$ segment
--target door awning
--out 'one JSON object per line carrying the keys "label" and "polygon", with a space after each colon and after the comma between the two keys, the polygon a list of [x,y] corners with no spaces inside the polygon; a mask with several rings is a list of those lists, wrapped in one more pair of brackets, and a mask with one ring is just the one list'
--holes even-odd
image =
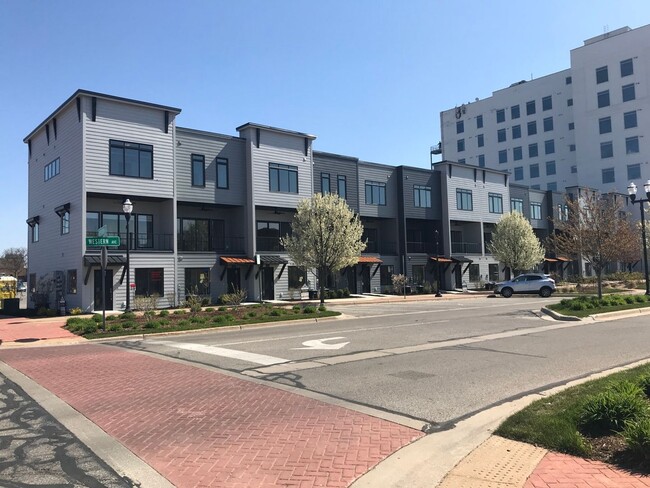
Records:
{"label": "door awning", "polygon": [[473,263],[473,260],[464,256],[451,256],[451,261],[455,263]]}
{"label": "door awning", "polygon": [[452,263],[453,261],[452,259],[442,256],[433,256],[429,259],[435,262],[446,263]]}
{"label": "door awning", "polygon": [[[125,256],[121,255],[113,255],[109,254],[107,257],[107,266],[120,266],[126,264],[126,260]],[[88,266],[101,266],[101,255],[84,255],[84,264]]]}
{"label": "door awning", "polygon": [[267,265],[273,265],[288,264],[288,260],[278,255],[260,255],[260,260],[262,264]]}
{"label": "door awning", "polygon": [[255,264],[255,261],[253,259],[246,257],[245,258],[239,257],[230,257],[222,256],[221,255],[220,260],[222,264],[241,264],[248,265]]}
{"label": "door awning", "polygon": [[358,260],[359,265],[360,264],[380,264],[384,262],[380,259],[376,257],[370,256],[360,256]]}

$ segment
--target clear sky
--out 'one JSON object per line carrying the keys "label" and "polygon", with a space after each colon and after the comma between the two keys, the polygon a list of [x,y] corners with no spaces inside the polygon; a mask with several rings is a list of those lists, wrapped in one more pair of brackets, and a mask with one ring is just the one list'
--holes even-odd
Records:
{"label": "clear sky", "polygon": [[235,135],[235,127],[249,121],[315,134],[315,149],[393,165],[429,166],[429,147],[440,140],[439,112],[482,97],[522,79],[541,76],[570,67],[569,51],[582,45],[583,40],[626,25],[634,28],[650,23],[650,0],[555,0],[535,1],[479,0],[245,0],[218,1],[122,0],[99,1],[85,0],[0,0],[0,156],[2,207],[0,222],[0,250],[27,245],[27,149],[22,139],[78,88],[182,108],[177,125]]}

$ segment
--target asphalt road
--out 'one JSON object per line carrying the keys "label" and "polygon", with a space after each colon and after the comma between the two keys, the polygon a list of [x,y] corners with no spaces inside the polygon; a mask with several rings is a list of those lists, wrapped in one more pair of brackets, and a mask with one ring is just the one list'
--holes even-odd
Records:
{"label": "asphalt road", "polygon": [[647,316],[607,322],[555,322],[538,314],[541,306],[558,300],[535,297],[489,298],[482,297],[459,300],[332,306],[344,314],[344,318],[311,323],[258,327],[232,331],[216,331],[120,342],[115,344],[209,365],[273,382],[289,385],[421,420],[439,428],[446,428],[474,413],[511,399],[602,370],[650,357]]}

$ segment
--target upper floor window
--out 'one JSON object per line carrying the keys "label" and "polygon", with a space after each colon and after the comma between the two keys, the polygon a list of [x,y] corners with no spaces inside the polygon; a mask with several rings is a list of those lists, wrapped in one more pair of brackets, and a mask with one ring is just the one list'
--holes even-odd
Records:
{"label": "upper floor window", "polygon": [[527,115],[532,115],[536,113],[536,107],[535,102],[533,99],[532,101],[528,101],[526,104],[526,111]]}
{"label": "upper floor window", "polygon": [[612,166],[612,168],[606,168],[602,169],[602,182],[603,184],[610,183],[614,183],[615,181],[615,170]]}
{"label": "upper floor window", "polygon": [[515,105],[511,107],[511,119],[518,119],[520,116],[520,107],[519,105]]}
{"label": "upper floor window", "polygon": [[501,150],[498,152],[498,156],[499,162],[500,164],[507,163],[507,150]]}
{"label": "upper floor window", "polygon": [[630,137],[626,138],[626,154],[640,153],[639,152],[639,140],[638,136],[633,136],[635,137]]}
{"label": "upper floor window", "polygon": [[567,76],[565,79],[565,84],[567,85],[572,84],[572,78],[571,76]]}
{"label": "upper floor window", "polygon": [[461,139],[457,140],[457,151],[459,152],[463,152],[465,149],[465,141],[464,139]]}
{"label": "upper floor window", "polygon": [[196,186],[205,187],[205,158],[203,155],[193,154],[191,156],[191,168],[192,186]]}
{"label": "upper floor window", "polygon": [[298,167],[275,163],[269,163],[269,190],[272,192],[298,193]]}
{"label": "upper floor window", "polygon": [[414,185],[413,189],[414,199],[414,206],[417,207],[427,208],[431,208],[431,187],[418,185]]}
{"label": "upper floor window", "polygon": [[521,138],[521,126],[519,125],[515,125],[513,126],[512,127],[512,139],[516,139]]}
{"label": "upper floor window", "polygon": [[567,105],[568,107],[573,106],[573,100],[572,98],[568,98],[567,101]]}
{"label": "upper floor window", "polygon": [[61,221],[61,235],[69,234],[70,230],[70,212],[66,209],[61,215],[60,217]]}
{"label": "upper floor window", "polygon": [[521,145],[513,148],[513,159],[516,161],[521,160],[523,157],[523,153]]}
{"label": "upper floor window", "polygon": [[630,111],[632,112],[628,112],[624,113],[624,128],[627,129],[637,127],[637,116],[636,111]]}
{"label": "upper floor window", "polygon": [[609,91],[605,89],[605,91],[600,92],[597,94],[597,98],[598,108],[601,108],[606,107],[610,105]]}
{"label": "upper floor window", "polygon": [[119,141],[115,140],[110,140],[109,171],[111,175],[134,177],[148,179],[153,179],[153,146],[151,145]]}
{"label": "upper floor window", "polygon": [[456,122],[456,130],[457,134],[463,133],[464,131],[464,121],[461,120]]}
{"label": "upper floor window", "polygon": [[604,67],[597,68],[596,71],[596,83],[598,84],[603,83],[608,81],[608,70],[607,66],[602,66]]}
{"label": "upper floor window", "polygon": [[529,144],[528,150],[529,154],[529,158],[536,157],[538,156],[538,147],[537,143],[531,143],[533,144]]}
{"label": "upper floor window", "polygon": [[216,187],[222,189],[229,189],[229,178],[228,159],[216,157],[215,161],[216,167]]}
{"label": "upper floor window", "polygon": [[577,167],[576,165],[572,165],[570,168],[570,172],[573,174],[576,174],[577,172]]}
{"label": "upper floor window", "polygon": [[547,96],[542,98],[542,109],[543,111],[547,111],[552,109],[552,96]]}
{"label": "upper floor window", "polygon": [[547,190],[552,191],[557,191],[557,182],[548,182],[547,185]]}
{"label": "upper floor window", "polygon": [[503,200],[501,194],[493,193],[489,193],[488,197],[489,207],[489,213],[496,213],[500,214],[503,213]]}
{"label": "upper floor window", "polygon": [[628,59],[620,62],[620,69],[621,77],[624,77],[632,75],[634,71],[633,68],[633,59]]}
{"label": "upper floor window", "polygon": [[546,140],[545,143],[545,154],[554,154],[555,150],[554,141],[553,139],[549,140]]}
{"label": "upper floor window", "polygon": [[541,203],[535,202],[531,202],[530,206],[531,214],[531,219],[536,220],[541,220],[542,218],[542,207]]}
{"label": "upper floor window", "polygon": [[605,142],[601,142],[600,146],[601,158],[603,159],[613,157],[613,145],[612,141],[609,141]]}
{"label": "upper floor window", "polygon": [[365,180],[365,200],[366,204],[373,205],[386,205],[386,183],[371,181]]}
{"label": "upper floor window", "polygon": [[483,127],[483,117],[482,115],[478,115],[476,118],[476,128],[479,129]]}
{"label": "upper floor window", "polygon": [[505,109],[498,109],[496,113],[496,119],[497,123],[500,123],[505,122]]}
{"label": "upper floor window", "polygon": [[537,163],[533,164],[531,164],[529,168],[530,174],[530,178],[538,178],[540,174],[539,168],[539,164]]}
{"label": "upper floor window", "polygon": [[627,179],[630,180],[640,179],[641,178],[641,174],[640,163],[635,163],[637,164],[627,165]]}
{"label": "upper floor window", "polygon": [[522,166],[520,166],[514,168],[514,175],[515,181],[518,181],[523,180],[524,175]]}
{"label": "upper floor window", "polygon": [[44,168],[44,181],[47,181],[60,173],[60,159],[58,158],[53,161],[47,164]]}
{"label": "upper floor window", "polygon": [[321,173],[321,193],[324,194],[328,194],[331,192],[330,181],[330,174],[328,173]]}
{"label": "upper floor window", "polygon": [[511,198],[511,211],[514,212],[518,212],[522,214],[523,214],[523,199],[517,198]]}
{"label": "upper floor window", "polygon": [[483,154],[479,155],[478,156],[478,161],[479,167],[485,167],[485,155]]}
{"label": "upper floor window", "polygon": [[602,134],[609,133],[612,131],[611,118],[611,117],[607,116],[609,117],[604,117],[599,119],[599,133]]}
{"label": "upper floor window", "polygon": [[629,84],[622,87],[622,98],[623,102],[630,101],[635,99],[635,85],[633,84]]}
{"label": "upper floor window", "polygon": [[483,147],[484,145],[484,135],[482,134],[478,134],[477,137],[477,143],[478,147]]}
{"label": "upper floor window", "polygon": [[337,192],[340,197],[345,199],[347,194],[346,181],[346,176],[344,175],[338,175],[337,178]]}
{"label": "upper floor window", "polygon": [[527,125],[527,133],[530,137],[530,135],[535,135],[537,132],[537,126],[536,121],[529,121]]}
{"label": "upper floor window", "polygon": [[466,210],[471,211],[473,210],[472,191],[463,189],[456,189],[457,210]]}
{"label": "upper floor window", "polygon": [[504,129],[499,129],[497,132],[497,138],[498,142],[502,142],[506,141],[506,130]]}
{"label": "upper floor window", "polygon": [[551,175],[555,175],[556,173],[556,165],[555,161],[547,161],[546,164],[546,174],[550,176]]}
{"label": "upper floor window", "polygon": [[568,129],[570,130],[574,130],[575,128],[575,124],[574,122],[570,122],[568,125]]}

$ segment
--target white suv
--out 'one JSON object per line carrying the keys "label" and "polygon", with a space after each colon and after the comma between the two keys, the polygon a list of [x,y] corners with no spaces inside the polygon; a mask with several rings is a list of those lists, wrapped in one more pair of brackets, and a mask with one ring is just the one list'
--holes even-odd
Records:
{"label": "white suv", "polygon": [[556,292],[555,281],[545,274],[537,273],[526,273],[518,276],[511,280],[497,283],[495,287],[495,294],[501,294],[503,297],[508,298],[517,293],[525,294],[536,293],[543,297],[550,297],[555,290]]}

